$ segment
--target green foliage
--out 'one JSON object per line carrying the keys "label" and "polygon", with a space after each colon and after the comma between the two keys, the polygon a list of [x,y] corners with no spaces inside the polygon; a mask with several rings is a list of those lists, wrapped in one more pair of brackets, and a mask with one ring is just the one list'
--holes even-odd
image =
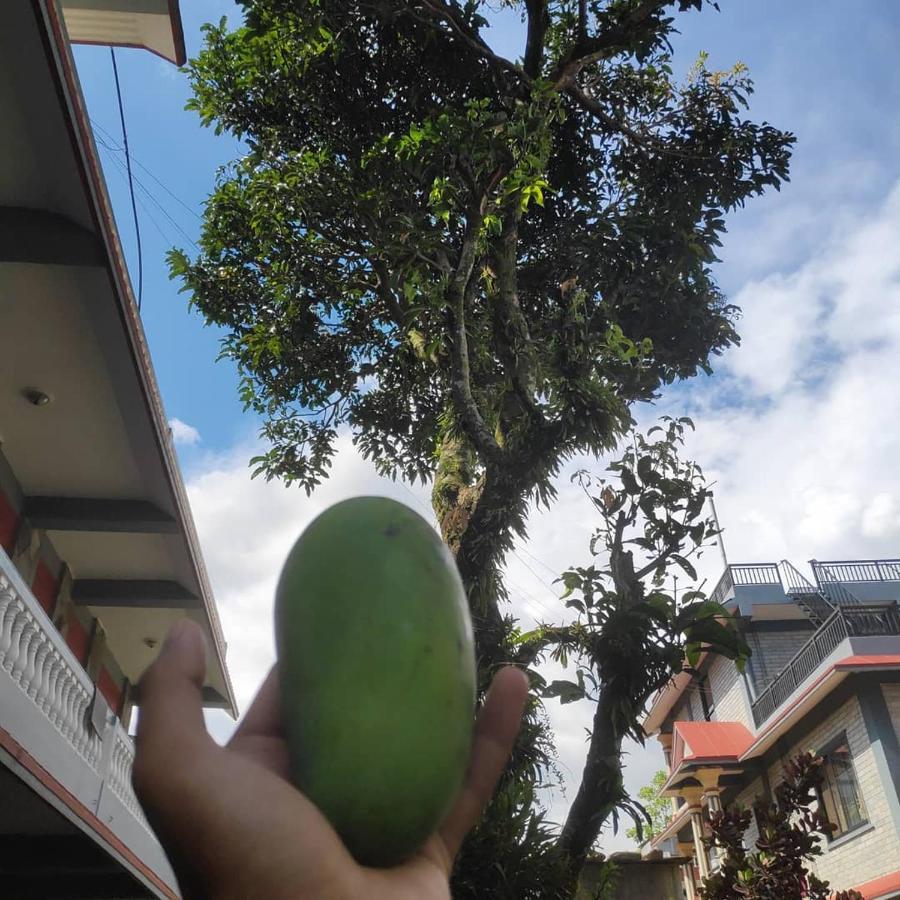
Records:
{"label": "green foliage", "polygon": [[454,900],[482,900],[487,897],[503,900],[570,900],[575,890],[576,876],[564,854],[558,848],[556,831],[547,823],[543,812],[534,813],[534,790],[528,783],[505,780],[483,819],[467,840],[457,861],[452,883]]}
{"label": "green foliage", "polygon": [[[761,798],[752,810],[733,808],[715,813],[711,819],[712,837],[707,842],[722,857],[719,871],[705,879],[700,892],[703,900],[782,900],[793,897],[814,900],[862,900],[862,895],[852,890],[833,893],[827,884],[808,870],[808,863],[822,854],[821,839],[833,830],[822,812],[811,809],[816,799],[816,788],[821,784],[823,759],[807,752],[790,761],[785,767],[783,780],[775,790],[773,804]],[[744,837],[754,814],[757,820],[759,835],[754,849],[746,849]]]}
{"label": "green foliage", "polygon": [[[508,3],[534,20],[525,61],[503,60],[483,40],[488,2],[349,2],[334,0],[245,0],[246,23],[230,32],[225,22],[205,27],[205,48],[188,66],[194,93],[189,105],[205,124],[245,140],[248,152],[223,170],[206,210],[199,256],[171,253],[170,266],[206,320],[225,328],[222,353],[239,365],[244,403],[262,418],[267,450],[254,461],[257,472],[311,488],[326,476],[339,427],[348,424],[360,448],[382,471],[412,479],[432,475],[440,442],[449,429],[459,429],[483,456],[493,434],[509,455],[527,455],[539,425],[545,461],[535,475],[545,496],[558,459],[578,450],[605,450],[627,421],[627,402],[651,396],[660,385],[709,367],[709,357],[735,342],[735,309],[724,301],[710,272],[728,211],[786,178],[791,136],[741,116],[752,86],[743,68],[717,74],[700,65],[686,81],[676,80],[667,48],[674,23],[663,2],[650,12],[631,0],[587,3],[580,23],[573,4]],[[453,363],[462,317],[466,321],[466,359]],[[704,5],[698,0],[671,4],[682,10]],[[454,379],[468,381],[469,390],[454,392]]]}
{"label": "green foliage", "polygon": [[636,826],[626,829],[626,835],[643,847],[665,828],[672,810],[671,804],[668,798],[659,795],[667,777],[665,770],[660,770],[655,773],[650,784],[639,788],[638,796],[648,816],[648,824],[642,829],[642,833],[639,837]]}
{"label": "green foliage", "polygon": [[563,704],[586,698],[597,705],[585,776],[564,828],[576,856],[585,854],[609,817],[616,827],[620,811],[632,818],[634,837],[642,843],[653,821],[644,807],[627,795],[622,778],[621,748],[624,737],[643,743],[642,716],[649,698],[687,665],[695,665],[701,652],[719,653],[743,666],[750,652],[731,613],[722,605],[707,599],[700,590],[683,591],[678,597],[666,588],[667,576],[677,569],[696,579],[692,561],[718,534],[714,520],[704,513],[710,494],[699,465],[680,459],[686,428],[694,428],[690,419],[665,417],[645,435],[635,433],[621,457],[609,465],[607,477],[597,479],[582,471],[575,474],[602,521],[589,543],[597,562],[568,570],[561,577],[568,606],[577,612],[576,620],[567,626],[546,625],[519,637],[521,659],[531,661],[546,653],[564,665],[574,660],[576,681],[556,681],[542,686],[544,697],[559,697]]}

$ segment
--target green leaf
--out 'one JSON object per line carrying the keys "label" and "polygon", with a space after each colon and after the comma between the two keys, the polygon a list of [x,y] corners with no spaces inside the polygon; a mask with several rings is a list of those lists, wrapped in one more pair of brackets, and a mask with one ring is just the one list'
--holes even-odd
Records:
{"label": "green leaf", "polygon": [[691,563],[681,555],[672,553],[671,557],[685,572],[689,577],[696,580],[697,578],[697,574],[695,569]]}
{"label": "green leaf", "polygon": [[584,698],[586,695],[584,689],[576,683],[565,680],[554,680],[543,690],[543,696],[548,698],[559,697],[561,704],[568,704]]}

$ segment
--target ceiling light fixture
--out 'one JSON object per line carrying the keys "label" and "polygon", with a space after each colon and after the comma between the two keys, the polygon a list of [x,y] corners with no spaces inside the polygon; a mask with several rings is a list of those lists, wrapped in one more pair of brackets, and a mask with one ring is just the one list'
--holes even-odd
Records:
{"label": "ceiling light fixture", "polygon": [[35,406],[40,407],[49,404],[51,400],[50,396],[42,391],[33,388],[29,388],[22,391],[22,396],[30,403]]}

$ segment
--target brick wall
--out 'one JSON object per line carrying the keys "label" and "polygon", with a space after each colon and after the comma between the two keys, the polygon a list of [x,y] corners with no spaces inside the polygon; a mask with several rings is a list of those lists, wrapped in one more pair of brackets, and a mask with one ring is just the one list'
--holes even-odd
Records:
{"label": "brick wall", "polygon": [[[752,810],[753,805],[756,800],[764,794],[764,786],[761,778],[757,778],[746,787],[735,799],[730,805]],[[759,836],[759,832],[755,816],[751,820],[750,825],[745,833],[744,842],[744,846],[749,849],[753,850]]]}
{"label": "brick wall", "polygon": [[740,721],[753,731],[754,726],[742,678],[734,662],[724,657],[716,656],[706,672],[715,706],[714,719],[724,721]]}
{"label": "brick wall", "polygon": [[749,668],[752,675],[757,693],[761,693],[782,670],[796,653],[809,639],[813,633],[812,627],[800,627],[793,629],[780,631],[749,631],[746,636],[752,652]]}
{"label": "brick wall", "polygon": [[858,700],[853,697],[836,710],[833,714],[786,751],[769,769],[770,782],[774,788],[782,777],[784,763],[801,752],[820,749],[842,732],[846,733],[852,756],[859,788],[865,805],[870,828],[863,827],[856,836],[832,848],[826,847],[824,853],[814,865],[816,874],[829,881],[833,890],[844,890],[897,870],[900,865],[900,838],[895,830],[878,772]]}
{"label": "brick wall", "polygon": [[882,690],[898,740],[900,740],[900,684],[882,684]]}

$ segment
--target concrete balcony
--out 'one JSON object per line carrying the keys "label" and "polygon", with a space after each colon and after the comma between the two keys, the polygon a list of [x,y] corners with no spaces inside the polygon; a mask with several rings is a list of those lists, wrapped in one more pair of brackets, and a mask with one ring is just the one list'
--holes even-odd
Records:
{"label": "concrete balcony", "polygon": [[[176,897],[176,880],[158,841],[147,823],[130,785],[134,744],[9,559],[0,548],[0,762],[33,788],[35,807],[43,803],[69,822],[68,828],[103,848],[111,856],[111,864],[126,870],[146,890],[141,896]],[[25,824],[35,818],[30,792],[17,791],[20,800],[6,806],[2,817],[5,832],[16,835],[17,817]]]}

